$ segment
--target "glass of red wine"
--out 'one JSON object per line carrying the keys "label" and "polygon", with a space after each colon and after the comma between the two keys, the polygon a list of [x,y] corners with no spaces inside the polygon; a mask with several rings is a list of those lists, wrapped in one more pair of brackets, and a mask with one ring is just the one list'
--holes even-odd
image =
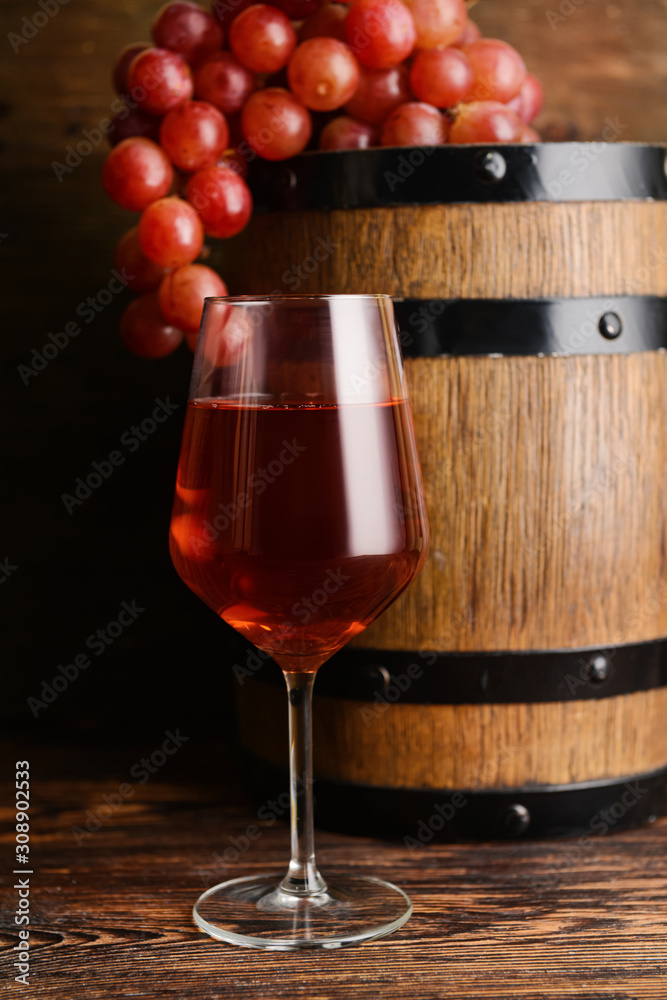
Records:
{"label": "glass of red wine", "polygon": [[281,667],[288,691],[290,743],[291,858],[287,873],[235,878],[205,891],[193,908],[196,924],[215,938],[248,946],[273,949],[333,948],[381,937],[400,927],[409,918],[413,905],[402,890],[377,878],[345,875],[323,878],[315,863],[313,823],[311,701],[317,668],[386,609],[420,573],[428,549],[428,530],[410,409],[406,393],[391,298],[383,295],[297,295],[207,298],[197,345],[179,463],[170,535],[171,557],[182,580],[216,613]]}

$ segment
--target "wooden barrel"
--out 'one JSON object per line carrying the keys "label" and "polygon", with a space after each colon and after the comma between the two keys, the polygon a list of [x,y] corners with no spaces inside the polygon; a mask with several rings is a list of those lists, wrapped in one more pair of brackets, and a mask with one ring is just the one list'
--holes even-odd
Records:
{"label": "wooden barrel", "polygon": [[[431,527],[431,553],[421,577],[376,623],[322,668],[315,688],[316,794],[320,822],[349,829],[399,833],[414,839],[598,833],[638,823],[667,810],[667,185],[664,147],[594,143],[491,148],[463,147],[307,154],[286,165],[262,164],[253,178],[256,199],[264,208],[221,266],[235,291],[387,292],[395,296]],[[282,677],[275,667],[240,670],[239,713],[241,740],[262,795],[287,786]]]}

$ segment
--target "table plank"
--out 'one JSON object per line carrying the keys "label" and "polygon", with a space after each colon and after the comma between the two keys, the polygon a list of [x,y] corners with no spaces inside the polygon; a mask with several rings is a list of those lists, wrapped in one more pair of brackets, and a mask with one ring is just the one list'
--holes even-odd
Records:
{"label": "table plank", "polygon": [[[79,847],[70,828],[84,824],[86,809],[97,810],[124,779],[124,760],[140,760],[142,749],[86,752],[87,765],[76,764],[82,752],[53,754],[53,778],[43,758],[34,767],[31,833],[36,868],[31,883],[33,957],[30,988],[21,995],[45,1000],[150,997],[173,1000],[279,1000],[313,996],[324,1000],[454,996],[473,1000],[581,998],[585,1000],[665,1000],[667,988],[667,819],[623,834],[573,841],[430,845],[411,853],[403,844],[318,831],[318,849],[322,869],[386,875],[410,893],[415,911],[407,926],[382,941],[355,948],[319,953],[264,953],[211,941],[192,924],[191,906],[202,889],[226,877],[282,869],[287,857],[288,831],[284,822],[262,827],[261,836],[225,870],[220,854],[256,820],[256,810],[233,779],[211,773],[210,762],[228,759],[200,743],[142,785]],[[0,935],[6,982],[10,977],[13,947],[18,941],[12,919],[16,894],[5,878]],[[10,852],[11,834],[4,835],[3,852]],[[14,760],[15,751],[5,750],[3,760]]]}

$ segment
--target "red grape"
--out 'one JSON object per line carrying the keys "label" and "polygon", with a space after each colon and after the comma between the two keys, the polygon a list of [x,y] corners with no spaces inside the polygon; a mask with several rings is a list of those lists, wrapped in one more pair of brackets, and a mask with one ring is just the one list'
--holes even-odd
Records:
{"label": "red grape", "polygon": [[231,50],[239,62],[254,72],[269,74],[276,72],[286,65],[296,45],[296,34],[287,16],[271,5],[259,3],[247,8],[235,18],[229,30],[229,42]]}
{"label": "red grape", "polygon": [[213,166],[200,171],[192,176],[187,185],[187,198],[199,214],[207,234],[214,237],[227,238],[237,234],[247,225],[252,213],[252,196],[244,179],[235,171],[223,166]]}
{"label": "red grape", "polygon": [[300,44],[292,55],[287,70],[289,86],[295,95],[306,107],[320,111],[330,111],[339,108],[353,97],[359,81],[359,66],[349,47],[344,43],[332,38],[312,38]]}
{"label": "red grape", "polygon": [[472,65],[475,76],[475,80],[470,94],[474,100],[507,102],[518,93],[526,75],[526,67],[519,53],[509,44],[497,39],[482,38],[469,45],[464,50]]}
{"label": "red grape", "polygon": [[107,133],[110,145],[115,146],[124,139],[136,136],[141,136],[159,142],[160,117],[147,113],[138,108],[132,109],[124,107],[112,117],[113,128]]}
{"label": "red grape", "polygon": [[416,47],[420,49],[429,49],[451,45],[459,38],[464,28],[467,18],[467,11],[464,0],[405,0],[414,20],[416,32]]}
{"label": "red grape", "polygon": [[474,73],[470,62],[464,53],[455,48],[450,47],[441,49],[428,49],[419,51],[414,59],[410,73],[410,82],[415,95],[420,100],[441,108],[449,108],[458,104],[469,95],[474,79]]}
{"label": "red grape", "polygon": [[416,38],[416,30],[412,16],[406,6],[399,0],[355,0],[350,9],[346,21],[346,39],[359,61],[368,68],[385,69],[397,65],[409,56],[415,44]]}
{"label": "red grape", "polygon": [[187,101],[166,113],[160,128],[160,140],[163,148],[176,167],[188,173],[216,163],[227,146],[229,138],[229,130],[223,114],[210,104],[199,101]]}
{"label": "red grape", "polygon": [[160,48],[150,48],[138,54],[131,63],[128,72],[128,85],[132,99],[146,111],[156,114],[163,114],[183,101],[191,98],[193,94],[193,83],[191,71],[187,63],[179,54]]}
{"label": "red grape", "polygon": [[293,97],[289,91],[281,88],[269,88],[254,92],[246,103],[241,114],[241,125],[244,136],[251,148],[264,158],[270,160],[282,160],[298,154],[304,150],[310,139],[312,132],[312,121],[308,110]]}
{"label": "red grape", "polygon": [[177,0],[166,4],[158,12],[151,27],[156,46],[177,52],[190,62],[194,62],[220,49],[223,43],[223,31],[218,21],[209,13],[197,5],[186,0]]}
{"label": "red grape", "polygon": [[534,75],[527,73],[519,92],[507,105],[515,112],[523,123],[528,125],[537,117],[542,107],[544,96],[542,85]]}
{"label": "red grape", "polygon": [[201,63],[195,71],[194,78],[195,93],[198,98],[211,104],[227,115],[238,112],[255,88],[255,77],[247,68],[240,64],[230,52],[218,52]]}
{"label": "red grape", "polygon": [[372,124],[380,124],[394,108],[410,100],[412,96],[409,83],[407,66],[400,65],[389,69],[375,70],[361,66],[359,82],[355,93],[344,109],[350,116]]}
{"label": "red grape", "polygon": [[129,350],[141,357],[153,359],[164,357],[173,352],[183,341],[183,331],[167,322],[160,311],[157,293],[153,292],[139,297],[130,303],[123,313],[120,324],[121,338]]}
{"label": "red grape", "polygon": [[345,21],[347,14],[347,10],[341,3],[327,2],[305,21],[300,30],[298,37],[300,42],[316,37],[333,37],[344,43],[346,39],[345,28]]}
{"label": "red grape", "polygon": [[163,198],[171,188],[173,181],[173,169],[165,152],[154,141],[141,137],[131,137],[124,140],[114,147],[108,155],[103,167],[102,176],[103,186],[111,198],[123,207],[131,211],[141,211],[154,201]]}
{"label": "red grape", "polygon": [[163,267],[170,268],[193,262],[203,247],[204,231],[201,220],[195,209],[185,200],[173,196],[155,201],[144,210],[139,221],[139,239],[141,250],[149,259]]}
{"label": "red grape", "polygon": [[199,328],[205,297],[222,296],[228,295],[228,290],[224,282],[216,272],[207,266],[199,264],[188,264],[177,268],[169,273],[161,283],[159,291],[159,305],[162,313],[167,321],[185,332],[197,332]]}
{"label": "red grape", "polygon": [[341,116],[331,120],[320,133],[319,144],[319,150],[360,149],[364,149],[376,145],[378,141],[377,129],[371,125],[346,116]]}
{"label": "red grape", "polygon": [[247,310],[233,310],[228,306],[217,308],[210,313],[204,343],[204,355],[207,361],[215,367],[226,366],[239,363],[253,338],[254,330],[253,325]]}
{"label": "red grape", "polygon": [[486,101],[461,105],[455,119],[450,128],[449,142],[457,144],[472,143],[517,142],[521,133],[522,124],[515,113],[500,102]]}
{"label": "red grape", "polygon": [[114,265],[121,272],[125,269],[124,275],[129,288],[136,292],[146,292],[156,290],[159,286],[166,273],[166,269],[155,264],[142,253],[139,243],[137,225],[126,232],[120,239],[117,245],[114,257]]}
{"label": "red grape", "polygon": [[[315,146],[324,151],[463,143],[538,143],[540,136],[530,125],[542,109],[543,89],[514,48],[501,40],[485,38],[467,15],[466,0],[213,0],[211,14],[190,0],[172,0],[159,9],[152,26],[154,44],[135,41],[117,54],[113,72],[114,87],[122,96],[108,132],[111,151],[103,167],[102,181],[109,195],[121,206],[142,213],[138,225],[127,231],[117,244],[113,261],[133,291],[144,293],[124,311],[120,332],[127,346],[142,357],[164,357],[185,338],[194,351],[205,297],[228,294],[226,284],[216,272],[200,262],[211,252],[204,245],[205,234],[222,240],[239,234],[251,219],[254,203],[247,183],[248,163],[256,155],[272,161],[287,159]],[[214,318],[220,328],[206,340],[206,357],[214,365],[237,363],[252,332],[243,321],[222,313]],[[221,51],[226,35],[229,51]]]}
{"label": "red grape", "polygon": [[381,141],[382,146],[426,146],[444,144],[447,139],[447,122],[438,109],[426,103],[409,102],[399,106],[387,118],[382,128]]}
{"label": "red grape", "polygon": [[462,32],[458,39],[455,42],[451,43],[454,47],[462,48],[481,38],[481,32],[478,26],[472,21],[467,19]]}
{"label": "red grape", "polygon": [[290,20],[300,21],[313,15],[322,4],[323,0],[274,0],[273,5],[285,13]]}
{"label": "red grape", "polygon": [[127,77],[130,64],[139,53],[152,47],[150,42],[134,42],[123,47],[117,55],[113,70],[112,77],[113,85],[118,94],[122,95],[126,93],[128,88]]}

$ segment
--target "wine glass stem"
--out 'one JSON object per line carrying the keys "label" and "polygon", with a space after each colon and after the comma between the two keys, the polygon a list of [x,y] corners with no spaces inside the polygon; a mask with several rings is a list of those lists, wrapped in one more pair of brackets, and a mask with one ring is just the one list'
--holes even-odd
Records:
{"label": "wine glass stem", "polygon": [[328,887],[317,869],[315,859],[312,784],[312,695],[315,673],[284,671],[288,694],[289,710],[290,768],[291,857],[287,874],[281,884],[281,889],[298,896],[313,896],[324,892]]}

